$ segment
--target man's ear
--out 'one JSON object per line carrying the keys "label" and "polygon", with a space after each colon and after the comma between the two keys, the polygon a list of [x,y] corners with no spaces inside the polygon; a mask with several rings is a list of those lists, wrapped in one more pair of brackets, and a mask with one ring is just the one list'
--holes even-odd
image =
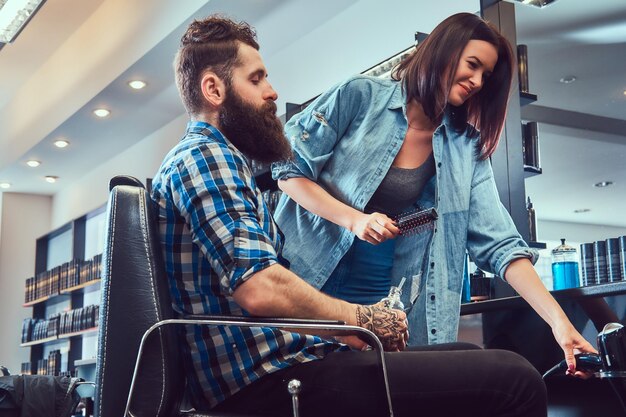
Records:
{"label": "man's ear", "polygon": [[204,98],[210,106],[217,108],[221,106],[225,98],[226,86],[224,82],[212,71],[206,71],[201,79],[201,91]]}

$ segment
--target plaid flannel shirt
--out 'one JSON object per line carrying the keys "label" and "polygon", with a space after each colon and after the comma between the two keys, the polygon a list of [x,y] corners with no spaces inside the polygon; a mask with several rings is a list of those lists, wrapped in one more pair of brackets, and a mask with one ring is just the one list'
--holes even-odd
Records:
{"label": "plaid flannel shirt", "polygon": [[[235,303],[232,296],[237,287],[255,273],[276,263],[286,264],[281,257],[283,238],[272,218],[256,185],[252,171],[244,157],[215,127],[203,122],[189,122],[185,136],[167,155],[153,180],[151,196],[157,208],[161,240],[174,308],[180,315],[193,314],[246,315],[246,311]],[[212,407],[247,385],[267,374],[289,366],[321,358],[333,350],[342,349],[341,345],[312,336],[286,332],[271,328],[240,328],[188,326],[186,330],[185,363],[192,393],[198,405]]]}

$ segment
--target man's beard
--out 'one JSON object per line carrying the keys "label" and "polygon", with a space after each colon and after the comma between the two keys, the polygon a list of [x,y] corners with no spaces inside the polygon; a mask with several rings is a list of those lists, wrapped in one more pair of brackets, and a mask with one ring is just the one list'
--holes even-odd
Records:
{"label": "man's beard", "polygon": [[231,87],[227,92],[219,117],[220,129],[239,151],[249,158],[264,163],[269,163],[293,158],[291,147],[284,135],[282,124],[276,115],[277,106],[272,100],[268,101],[262,106],[258,108],[252,104],[245,102]]}

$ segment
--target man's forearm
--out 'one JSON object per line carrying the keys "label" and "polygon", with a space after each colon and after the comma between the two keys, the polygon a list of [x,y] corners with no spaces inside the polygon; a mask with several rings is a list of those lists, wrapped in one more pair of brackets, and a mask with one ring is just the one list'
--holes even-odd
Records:
{"label": "man's forearm", "polygon": [[332,298],[322,293],[288,270],[279,265],[273,265],[255,274],[237,288],[234,294],[235,302],[253,315],[272,317],[312,318],[334,320],[340,320],[352,325],[356,325],[356,305],[340,300]]}
{"label": "man's forearm", "polygon": [[[400,350],[404,349],[408,336],[405,312],[397,310],[392,310],[380,305],[366,306],[358,305],[330,297],[322,293],[291,272],[279,265],[273,265],[255,274],[237,288],[233,296],[236,302],[243,308],[252,314],[258,316],[301,318],[336,320],[343,321],[347,324],[360,326],[374,332],[380,339],[386,350]],[[349,343],[353,347],[361,348],[358,343]]]}

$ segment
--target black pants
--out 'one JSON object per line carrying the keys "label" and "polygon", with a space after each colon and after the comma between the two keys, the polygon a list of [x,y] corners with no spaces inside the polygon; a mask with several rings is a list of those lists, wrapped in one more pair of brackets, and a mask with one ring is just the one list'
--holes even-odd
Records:
{"label": "black pants", "polygon": [[[405,352],[385,353],[395,417],[444,417],[449,416],[496,417],[545,417],[547,413],[546,389],[540,374],[521,356],[509,351],[499,350],[483,350],[474,345],[462,343],[408,348]],[[291,399],[286,387],[292,378],[302,381],[302,391],[299,396],[301,416],[380,417],[389,415],[383,382],[376,352],[337,352],[329,354],[325,359],[310,362],[273,373],[260,379],[217,406],[215,411],[230,411],[280,417],[292,416]]]}

